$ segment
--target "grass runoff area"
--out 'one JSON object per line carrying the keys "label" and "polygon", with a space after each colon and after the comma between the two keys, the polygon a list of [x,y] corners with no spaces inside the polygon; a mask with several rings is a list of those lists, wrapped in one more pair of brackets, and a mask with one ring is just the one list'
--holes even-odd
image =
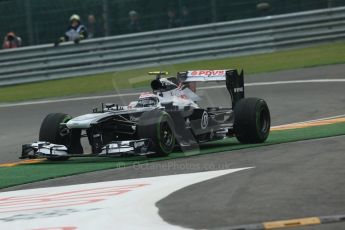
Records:
{"label": "grass runoff area", "polygon": [[25,164],[9,167],[0,167],[0,188],[4,188],[27,183],[71,175],[79,174],[88,172],[123,167],[134,165],[142,164],[155,161],[168,160],[176,158],[180,158],[206,154],[214,154],[220,152],[236,150],[277,144],[305,140],[335,136],[345,135],[345,123],[334,124],[296,129],[276,131],[272,131],[267,141],[261,144],[241,144],[234,138],[230,138],[201,145],[200,151],[189,152],[185,153],[181,152],[174,152],[169,157],[153,158],[148,158],[144,156],[138,157],[96,158],[98,157],[73,158],[64,162],[55,162],[45,161],[33,164]]}
{"label": "grass runoff area", "polygon": [[[246,74],[260,73],[299,68],[345,63],[345,41],[311,47],[265,54],[220,59],[185,63],[166,66],[159,66],[158,70],[165,70],[173,74],[177,74],[175,72],[196,69],[222,69],[233,68],[244,69]],[[125,89],[146,86],[152,76],[147,76],[147,71],[157,70],[156,68],[146,68],[127,71],[72,78],[69,79],[55,80],[37,83],[19,85],[0,88],[0,103],[13,102],[67,96],[71,96],[114,91],[114,89]]]}

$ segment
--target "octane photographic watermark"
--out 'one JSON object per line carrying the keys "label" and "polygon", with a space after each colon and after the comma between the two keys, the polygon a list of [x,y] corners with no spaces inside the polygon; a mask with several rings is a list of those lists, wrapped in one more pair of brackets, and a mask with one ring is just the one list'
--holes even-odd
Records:
{"label": "octane photographic watermark", "polygon": [[232,167],[233,165],[229,163],[198,163],[182,162],[171,161],[167,162],[151,163],[137,164],[133,166],[135,169],[146,170],[183,170],[181,171],[188,170],[201,170],[210,171],[215,170],[228,169]]}

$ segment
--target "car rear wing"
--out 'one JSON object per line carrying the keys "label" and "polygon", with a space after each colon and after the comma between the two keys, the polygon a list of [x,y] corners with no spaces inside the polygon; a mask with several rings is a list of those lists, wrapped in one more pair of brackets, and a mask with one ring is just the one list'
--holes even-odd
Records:
{"label": "car rear wing", "polygon": [[178,72],[177,77],[178,81],[183,84],[188,85],[198,82],[221,82],[225,81],[227,90],[229,91],[232,101],[233,108],[237,102],[244,97],[244,76],[243,69],[240,73],[235,69],[230,69],[228,70],[197,70],[181,72]]}

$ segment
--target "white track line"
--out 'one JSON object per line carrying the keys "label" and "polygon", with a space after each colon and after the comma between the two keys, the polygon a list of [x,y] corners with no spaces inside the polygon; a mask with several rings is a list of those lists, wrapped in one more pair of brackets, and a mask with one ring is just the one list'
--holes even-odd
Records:
{"label": "white track line", "polygon": [[[257,86],[279,85],[290,84],[310,83],[330,83],[341,82],[345,82],[345,79],[314,79],[312,80],[301,80],[283,81],[264,82],[246,83],[245,85],[246,87]],[[227,86],[221,85],[217,85],[219,86],[214,86],[200,87],[197,89],[211,89],[224,88]]]}
{"label": "white track line", "polygon": [[[45,104],[63,102],[79,101],[84,100],[106,99],[107,98],[122,97],[135,96],[141,94],[138,92],[136,93],[130,93],[114,94],[108,95],[94,96],[90,96],[71,98],[61,99],[51,100],[47,100],[35,101],[25,102],[6,104],[0,104],[0,108],[12,107],[19,106],[25,106],[32,105]],[[277,85],[290,84],[313,83],[338,83],[345,82],[345,79],[315,79],[311,80],[303,80],[281,81],[263,82],[249,83],[245,84],[246,87],[259,86]],[[224,84],[219,86],[214,86],[200,87],[197,89],[203,89],[205,90],[210,89],[225,88]]]}

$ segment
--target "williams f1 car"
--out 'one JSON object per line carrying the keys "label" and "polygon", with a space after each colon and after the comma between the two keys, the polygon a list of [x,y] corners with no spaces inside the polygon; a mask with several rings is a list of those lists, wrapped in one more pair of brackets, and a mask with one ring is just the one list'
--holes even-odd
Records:
{"label": "williams f1 car", "polygon": [[[42,122],[39,133],[39,141],[23,145],[21,158],[31,158],[42,157],[52,160],[65,160],[70,157],[85,156],[106,156],[145,155],[151,157],[167,156],[175,149],[187,150],[192,149],[202,143],[222,139],[228,137],[235,137],[242,143],[261,143],[267,139],[270,129],[270,111],[264,99],[244,97],[244,86],[243,71],[239,72],[235,69],[227,70],[200,70],[179,72],[176,77],[167,77],[167,72],[154,72],[148,73],[155,76],[151,83],[152,91],[140,94],[139,99],[125,106],[113,104],[102,104],[102,109],[93,109],[92,113],[79,116],[74,118],[64,113],[52,113],[47,115]],[[223,82],[228,92],[229,108],[215,107],[201,108],[198,104],[200,98],[196,93],[196,82]],[[85,155],[81,142],[81,138],[86,138],[91,147],[91,153]]]}

